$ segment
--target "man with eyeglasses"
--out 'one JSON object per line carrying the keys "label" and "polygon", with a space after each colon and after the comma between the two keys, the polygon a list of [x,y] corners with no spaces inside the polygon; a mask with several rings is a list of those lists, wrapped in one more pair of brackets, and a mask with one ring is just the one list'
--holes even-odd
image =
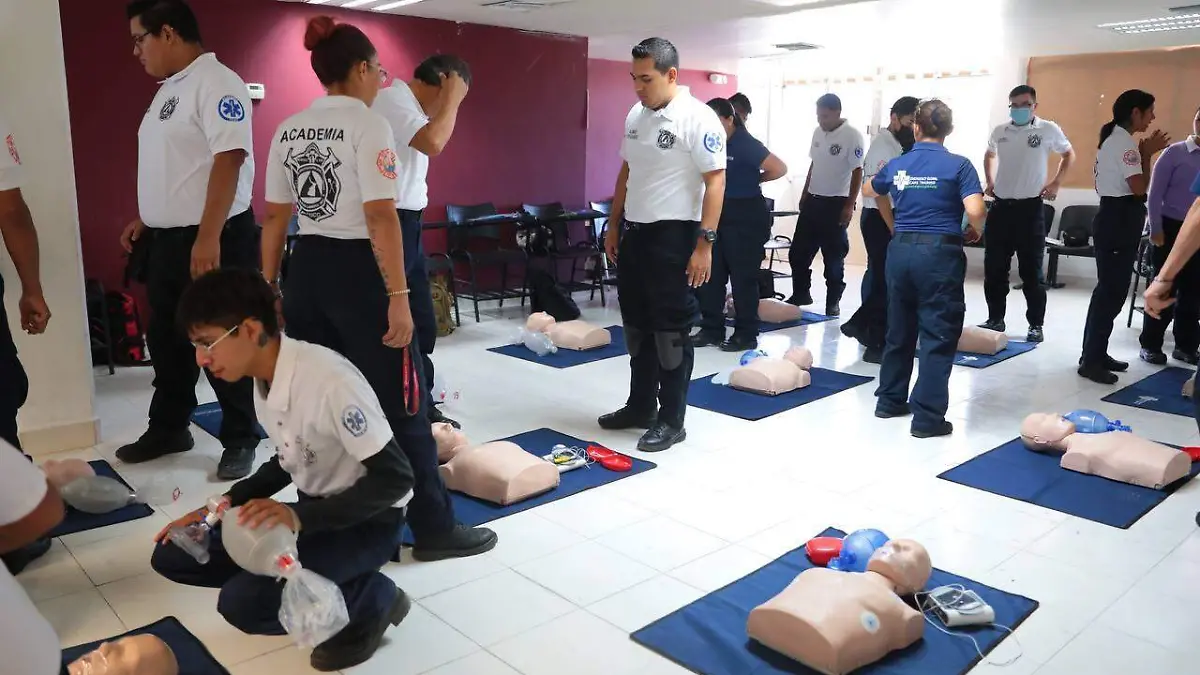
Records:
{"label": "man with eyeglasses", "polygon": [[[1036,117],[1037,95],[1033,87],[1022,85],[1013,89],[1010,95],[1011,121],[996,128],[991,135],[984,161],[984,171],[987,185],[985,195],[994,199],[985,225],[985,295],[990,317],[980,327],[1001,332],[1006,330],[1005,320],[1011,260],[1015,252],[1027,304],[1027,341],[1039,343],[1044,340],[1043,328],[1046,310],[1046,291],[1041,281],[1046,232],[1043,201],[1056,199],[1064,177],[1076,158],[1070,142],[1057,123]],[[1047,182],[1050,154],[1061,155],[1055,178]]]}
{"label": "man with eyeglasses", "polygon": [[[195,447],[188,421],[197,403],[195,387],[199,374],[194,350],[176,324],[175,316],[180,297],[194,278],[219,267],[257,267],[259,231],[250,207],[254,171],[251,103],[245,82],[203,48],[196,16],[183,0],[136,0],[127,6],[134,53],[150,76],[164,81],[144,117],[139,132],[138,198],[140,218],[127,226],[120,239],[126,251],[145,262],[144,273],[150,310],[147,339],[155,374],[148,430],[136,441],[117,450],[117,457],[127,463],[145,462]],[[221,480],[235,480],[249,474],[258,440],[251,381],[226,382],[208,375],[223,413],[219,437],[224,450],[216,476]]]}

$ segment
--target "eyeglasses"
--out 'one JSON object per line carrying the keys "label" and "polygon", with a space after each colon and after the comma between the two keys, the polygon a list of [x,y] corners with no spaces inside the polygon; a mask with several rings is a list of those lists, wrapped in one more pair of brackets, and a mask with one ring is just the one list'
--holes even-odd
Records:
{"label": "eyeglasses", "polygon": [[1009,109],[1029,109],[1033,107],[1034,103],[1021,103],[1019,104],[1010,104]]}
{"label": "eyeglasses", "polygon": [[388,70],[381,65],[377,65],[379,73],[379,79],[381,84],[385,84],[390,77]]}
{"label": "eyeglasses", "polygon": [[151,31],[147,31],[138,35],[132,36],[132,40],[135,47],[140,48],[148,37],[150,37],[152,33]]}
{"label": "eyeglasses", "polygon": [[240,324],[230,329],[209,344],[205,344],[194,342],[190,342],[195,349],[204,351],[211,356],[215,347],[228,337],[238,331]]}

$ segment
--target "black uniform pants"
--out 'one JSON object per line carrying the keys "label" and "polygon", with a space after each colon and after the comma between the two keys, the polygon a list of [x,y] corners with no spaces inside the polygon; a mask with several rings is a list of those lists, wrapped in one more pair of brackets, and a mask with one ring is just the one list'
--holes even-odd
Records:
{"label": "black uniform pants", "polygon": [[[154,368],[154,392],[149,412],[149,429],[169,433],[185,429],[197,404],[195,389],[201,370],[196,361],[195,349],[177,324],[176,313],[181,296],[192,280],[190,268],[192,251],[199,229],[197,225],[192,227],[147,229],[145,234],[151,237],[147,271],[147,291],[150,313],[147,331],[147,341]],[[233,383],[225,382],[205,371],[223,412],[219,438],[225,448],[255,448],[259,443],[253,397],[253,383],[249,378]],[[250,209],[226,221],[220,240],[220,265],[225,268],[257,268],[260,261],[260,232]]]}
{"label": "black uniform pants", "polygon": [[619,266],[618,287],[624,332],[630,357],[631,377],[627,406],[640,413],[652,413],[657,407],[659,420],[677,429],[683,428],[694,355],[690,332],[697,310],[695,296],[689,285],[686,272],[689,260],[697,245],[699,223],[692,221],[659,221],[646,224],[625,222],[618,255]]}
{"label": "black uniform pants", "polygon": [[869,349],[882,349],[886,340],[888,299],[886,270],[889,245],[892,239],[892,234],[878,209],[870,208],[863,210],[860,223],[861,231],[867,253],[867,270],[863,282],[863,300],[860,308],[847,323],[859,336],[860,342]]}
{"label": "black uniform pants", "polygon": [[[1174,321],[1173,331],[1176,349],[1189,353],[1195,353],[1200,346],[1200,267],[1194,259],[1187,262],[1176,277],[1174,283],[1176,303],[1162,311],[1160,319],[1145,314],[1140,339],[1142,348],[1162,352],[1167,327]],[[1164,245],[1153,247],[1153,266],[1156,275],[1165,263],[1173,247],[1182,226],[1182,221],[1163,217]]]}
{"label": "black uniform pants", "polygon": [[1113,323],[1126,301],[1140,240],[1146,217],[1146,208],[1143,200],[1132,197],[1102,197],[1099,210],[1095,219],[1093,236],[1097,281],[1089,305],[1083,340],[1083,365],[1105,366]]}
{"label": "black uniform pants", "polygon": [[29,381],[20,361],[11,334],[7,317],[3,303],[4,281],[0,276],[0,440],[4,440],[17,449],[21,450],[17,430],[17,414],[20,407],[25,403],[28,393]]}
{"label": "black uniform pants", "polygon": [[1006,301],[1009,290],[1009,278],[1012,256],[1016,255],[1027,306],[1026,318],[1029,326],[1038,328],[1044,324],[1047,298],[1046,290],[1041,283],[1041,273],[1045,247],[1044,206],[1040,198],[1017,200],[997,199],[989,210],[985,231],[985,274],[984,289],[990,320],[1003,321],[1006,314]]}
{"label": "black uniform pants", "polygon": [[759,331],[758,305],[760,299],[759,295],[758,276],[764,254],[764,245],[769,238],[772,221],[765,201],[762,197],[725,199],[719,226],[719,236],[712,249],[712,263],[710,280],[697,291],[702,316],[701,330],[707,334],[725,338],[725,290],[727,282],[731,284],[734,304],[735,322],[734,336],[738,338],[756,338]]}
{"label": "black uniform pants", "polygon": [[[284,291],[283,310],[288,334],[292,337],[324,346],[341,354],[362,372],[378,398],[398,443],[412,466],[415,480],[413,500],[409,504],[409,524],[416,540],[448,533],[455,525],[450,497],[438,472],[437,449],[428,418],[428,396],[422,396],[418,412],[411,416],[406,409],[402,375],[404,350],[387,347],[382,340],[389,328],[387,313],[389,301],[369,240],[363,239],[344,240],[317,236],[303,236],[295,243]],[[415,330],[410,348],[415,356],[420,353],[420,337]],[[428,391],[421,371],[421,391]]]}
{"label": "black uniform pants", "polygon": [[789,252],[789,262],[792,272],[793,295],[802,299],[811,295],[811,267],[817,253],[822,253],[827,292],[827,303],[839,301],[845,288],[844,277],[844,263],[849,250],[848,232],[841,222],[842,214],[847,198],[810,195],[807,201],[800,205],[800,212]]}
{"label": "black uniform pants", "polygon": [[[410,309],[414,324],[414,331],[419,339],[420,354],[427,388],[426,394],[431,395],[435,374],[435,368],[431,356],[435,347],[437,335],[437,325],[422,240],[422,211],[398,210],[401,226],[404,249],[405,271],[410,301]],[[426,405],[433,406],[432,396]]]}

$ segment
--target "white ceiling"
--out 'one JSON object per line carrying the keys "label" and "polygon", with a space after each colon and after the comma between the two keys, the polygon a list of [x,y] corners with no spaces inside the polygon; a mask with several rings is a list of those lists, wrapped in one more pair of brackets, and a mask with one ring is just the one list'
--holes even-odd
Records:
{"label": "white ceiling", "polygon": [[[881,42],[903,50],[971,49],[973,36],[986,43],[989,36],[1005,52],[1022,56],[1137,49],[1200,43],[1200,30],[1126,36],[1095,28],[1100,23],[1167,16],[1169,7],[1200,0],[892,0],[532,0],[547,5],[527,12],[483,6],[496,0],[425,0],[393,9],[393,13],[585,36],[589,38],[592,57],[625,60],[633,43],[655,34],[671,39],[679,47],[684,67],[734,72],[740,59],[781,53],[772,46],[777,43],[810,42],[837,52],[851,50],[869,39],[877,49]],[[368,11],[392,0],[369,0],[355,8]],[[352,0],[327,0],[326,6],[346,5]]]}

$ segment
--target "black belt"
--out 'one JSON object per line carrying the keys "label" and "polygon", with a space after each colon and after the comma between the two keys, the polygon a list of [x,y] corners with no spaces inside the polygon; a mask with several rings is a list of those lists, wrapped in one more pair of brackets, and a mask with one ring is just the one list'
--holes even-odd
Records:
{"label": "black belt", "polygon": [[941,244],[962,246],[964,241],[962,237],[957,235],[907,232],[896,232],[893,239],[900,242],[926,245]]}
{"label": "black belt", "polygon": [[1100,196],[1100,204],[1110,204],[1117,205],[1134,204],[1145,205],[1148,198],[1144,195],[1127,195],[1125,196]]}
{"label": "black belt", "polygon": [[695,227],[699,225],[699,221],[673,220],[663,220],[646,223],[641,223],[625,220],[623,229],[635,231],[644,228],[673,226],[677,226],[681,225]]}
{"label": "black belt", "polygon": [[418,220],[422,218],[424,209],[419,210],[403,209],[401,208],[396,210],[401,214],[407,216],[412,216],[418,219]]}
{"label": "black belt", "polygon": [[1014,204],[1012,205],[1036,201],[1040,203],[1043,201],[1041,197],[1021,198],[1007,198],[995,197],[995,204]]}
{"label": "black belt", "polygon": [[809,197],[810,200],[825,201],[844,201],[848,199],[848,196],[829,196],[810,194]]}

